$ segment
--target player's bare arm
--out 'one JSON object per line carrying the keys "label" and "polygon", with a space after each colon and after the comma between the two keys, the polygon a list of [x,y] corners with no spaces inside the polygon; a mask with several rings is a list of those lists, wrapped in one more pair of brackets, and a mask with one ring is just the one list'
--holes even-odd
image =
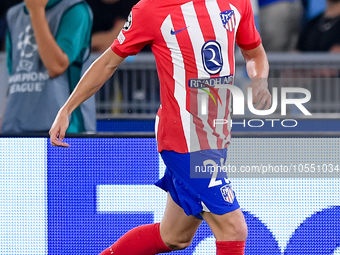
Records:
{"label": "player's bare arm", "polygon": [[65,136],[65,133],[69,125],[68,118],[73,111],[83,102],[96,93],[105,82],[108,79],[112,76],[118,66],[124,59],[116,54],[109,48],[93,63],[83,76],[74,90],[67,101],[64,105],[59,111],[55,120],[49,132],[51,144],[55,146],[66,147],[70,146],[66,143],[62,142]]}
{"label": "player's bare arm", "polygon": [[68,57],[58,45],[49,28],[48,23],[46,19],[45,12],[45,8],[49,0],[25,0],[26,6],[29,12],[32,23],[33,28],[37,43],[40,56],[47,70],[50,77],[56,77],[63,73],[67,69],[69,65],[69,61]]}
{"label": "player's bare arm", "polygon": [[268,61],[267,56],[263,47],[262,44],[254,49],[250,50],[241,49],[241,52],[246,62],[246,66],[247,72],[252,81],[252,82],[248,87],[252,88],[253,103],[258,104],[256,108],[261,110],[262,108],[266,110],[270,108],[271,102],[271,95],[268,89],[268,82],[267,80],[269,72],[269,65]]}

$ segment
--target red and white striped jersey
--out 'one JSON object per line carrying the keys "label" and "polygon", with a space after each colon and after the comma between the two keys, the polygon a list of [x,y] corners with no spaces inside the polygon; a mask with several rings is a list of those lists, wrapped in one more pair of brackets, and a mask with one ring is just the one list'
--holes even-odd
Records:
{"label": "red and white striped jersey", "polygon": [[181,153],[210,149],[217,149],[226,148],[230,140],[230,123],[222,125],[217,125],[215,120],[230,120],[230,91],[214,85],[232,84],[234,75],[234,55],[235,41],[242,49],[253,49],[260,45],[261,39],[255,27],[253,14],[250,0],[141,0],[133,9],[123,29],[110,48],[121,57],[137,54],[146,44],[150,44],[155,56],[161,89],[161,105],[156,117],[156,132],[158,151],[171,150]]}

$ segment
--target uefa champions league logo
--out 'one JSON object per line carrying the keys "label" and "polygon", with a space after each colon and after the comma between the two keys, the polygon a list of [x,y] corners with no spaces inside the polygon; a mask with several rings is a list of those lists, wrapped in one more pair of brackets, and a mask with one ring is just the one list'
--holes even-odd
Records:
{"label": "uefa champions league logo", "polygon": [[19,34],[18,39],[17,48],[20,52],[20,58],[19,63],[16,69],[17,72],[24,71],[29,72],[32,70],[33,66],[34,65],[32,61],[28,60],[29,59],[33,57],[38,48],[34,34],[34,32],[31,26],[32,25],[27,25],[25,29]]}
{"label": "uefa champions league logo", "polygon": [[24,31],[19,34],[19,42],[17,43],[17,47],[20,51],[20,57],[25,58],[29,58],[33,57],[34,53],[38,50],[38,47],[35,39],[34,32],[30,24],[25,29]]}

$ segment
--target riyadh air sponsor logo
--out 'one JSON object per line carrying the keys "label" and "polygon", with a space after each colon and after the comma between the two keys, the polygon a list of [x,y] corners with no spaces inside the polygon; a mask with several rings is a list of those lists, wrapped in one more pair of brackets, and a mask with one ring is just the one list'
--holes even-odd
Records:
{"label": "riyadh air sponsor logo", "polygon": [[196,88],[201,90],[205,92],[211,97],[217,107],[218,102],[218,100],[222,106],[222,101],[215,87],[215,86],[220,85],[232,84],[233,82],[233,75],[229,75],[229,76],[218,77],[214,78],[204,79],[190,79],[188,83],[189,87],[192,88]]}
{"label": "riyadh air sponsor logo", "polygon": [[220,44],[217,41],[211,40],[205,43],[202,47],[201,53],[202,55],[203,65],[205,70],[208,74],[213,75],[220,73],[222,69],[223,65],[223,61]]}
{"label": "riyadh air sponsor logo", "polygon": [[235,15],[233,10],[227,10],[222,12],[221,11],[220,16],[221,20],[225,29],[231,32],[235,29],[236,25],[236,20]]}
{"label": "riyadh air sponsor logo", "polygon": [[203,88],[198,88],[200,89],[207,93],[212,99],[214,102],[215,106],[217,106],[217,102],[214,96],[212,95],[214,94],[222,106],[222,101],[219,95],[218,94],[217,90],[213,87],[206,84],[203,85],[210,89],[211,92],[213,93],[211,93],[207,90]]}
{"label": "riyadh air sponsor logo", "polygon": [[175,35],[179,33],[180,32],[181,32],[189,28],[190,27],[186,27],[175,31],[174,29],[171,29],[170,33],[171,35]]}

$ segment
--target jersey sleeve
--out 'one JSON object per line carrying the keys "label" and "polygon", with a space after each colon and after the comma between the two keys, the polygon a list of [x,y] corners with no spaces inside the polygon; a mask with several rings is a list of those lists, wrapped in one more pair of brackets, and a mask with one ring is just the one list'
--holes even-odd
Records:
{"label": "jersey sleeve", "polygon": [[139,4],[135,5],[132,9],[129,15],[128,19],[123,28],[119,34],[116,40],[112,43],[111,48],[117,55],[124,58],[130,55],[136,55],[144,46],[148,44],[152,44],[153,39],[152,32],[153,29],[152,24],[148,18],[151,14],[150,12],[150,8],[145,8],[141,1]]}
{"label": "jersey sleeve", "polygon": [[91,16],[87,7],[83,4],[78,4],[72,7],[66,12],[62,18],[58,32],[56,36],[56,42],[69,58],[69,62],[72,63],[76,61],[80,53],[90,42],[90,33],[92,26],[92,20]]}
{"label": "jersey sleeve", "polygon": [[255,26],[254,16],[250,0],[244,0],[245,4],[245,6],[242,15],[241,13],[241,18],[240,22],[236,36],[236,42],[239,47],[246,50],[250,50],[255,48],[259,46],[261,43],[261,39],[259,34]]}

